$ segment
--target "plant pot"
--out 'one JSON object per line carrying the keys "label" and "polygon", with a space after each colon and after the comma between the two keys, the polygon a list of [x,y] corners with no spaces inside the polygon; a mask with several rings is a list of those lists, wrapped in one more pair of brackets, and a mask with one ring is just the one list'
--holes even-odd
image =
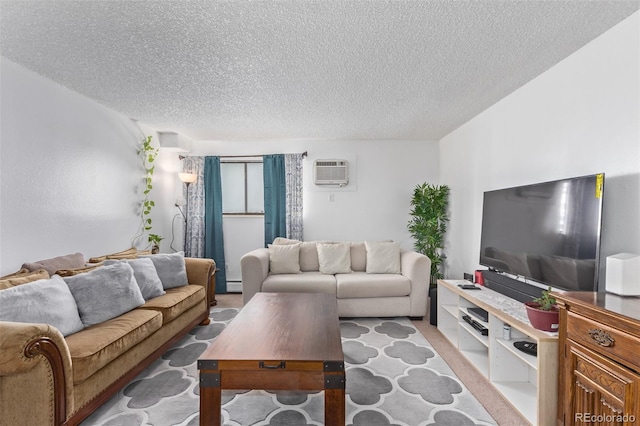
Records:
{"label": "plant pot", "polygon": [[557,332],[559,327],[559,312],[557,307],[553,305],[553,309],[549,311],[538,309],[539,304],[536,302],[525,302],[525,306],[529,320],[534,328],[544,331]]}

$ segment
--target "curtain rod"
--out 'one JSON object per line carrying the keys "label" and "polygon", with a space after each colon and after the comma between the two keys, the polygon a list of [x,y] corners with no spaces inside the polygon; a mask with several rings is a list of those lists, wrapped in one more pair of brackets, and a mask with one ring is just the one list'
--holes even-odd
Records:
{"label": "curtain rod", "polygon": [[[264,155],[268,155],[266,154],[261,154],[259,155],[233,155],[217,156],[220,158],[246,158],[261,157]],[[307,151],[306,151],[301,154],[303,158],[307,157],[308,153]],[[179,160],[182,160],[187,157],[183,155],[179,155]]]}

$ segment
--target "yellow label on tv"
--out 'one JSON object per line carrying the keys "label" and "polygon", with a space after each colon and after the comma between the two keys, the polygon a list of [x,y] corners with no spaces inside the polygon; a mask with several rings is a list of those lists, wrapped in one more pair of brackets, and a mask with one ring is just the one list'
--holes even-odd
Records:
{"label": "yellow label on tv", "polygon": [[603,179],[604,178],[603,174],[597,174],[596,177],[596,181],[595,194],[596,198],[600,199],[602,195]]}

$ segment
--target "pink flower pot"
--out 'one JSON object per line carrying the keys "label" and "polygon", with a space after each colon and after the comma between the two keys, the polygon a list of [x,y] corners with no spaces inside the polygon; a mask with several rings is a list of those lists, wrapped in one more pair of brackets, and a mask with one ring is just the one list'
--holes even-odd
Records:
{"label": "pink flower pot", "polygon": [[557,332],[559,325],[559,313],[557,307],[555,306],[549,311],[538,309],[539,304],[536,302],[525,302],[525,306],[529,320],[534,328],[544,331]]}

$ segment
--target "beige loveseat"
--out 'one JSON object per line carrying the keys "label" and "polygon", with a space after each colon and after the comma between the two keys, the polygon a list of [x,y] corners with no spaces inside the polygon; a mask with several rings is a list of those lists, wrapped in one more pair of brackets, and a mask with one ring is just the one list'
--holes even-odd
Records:
{"label": "beige loveseat", "polygon": [[[257,292],[318,292],[332,294],[337,298],[339,317],[362,317],[405,316],[421,318],[426,314],[431,260],[418,252],[400,249],[397,244],[390,242],[347,242],[343,243],[303,242],[281,238],[277,238],[269,247],[254,250],[244,255],[241,260],[243,302],[247,303]],[[332,252],[341,251],[342,255],[335,257]],[[281,246],[297,246],[297,250],[286,248]],[[332,245],[341,245],[334,250]]]}
{"label": "beige loveseat", "polygon": [[[209,322],[209,306],[207,292],[211,276],[215,270],[215,263],[210,259],[183,258],[188,284],[166,290],[165,294],[148,299],[140,306],[116,317],[84,328],[65,337],[56,327],[42,323],[0,321],[0,425],[76,425],[94,411],[194,327]],[[24,288],[35,283],[22,282],[21,277],[30,275],[25,273],[0,281],[5,284],[2,293],[18,286]],[[48,281],[61,279],[57,274]],[[41,270],[34,273],[47,273]]]}

